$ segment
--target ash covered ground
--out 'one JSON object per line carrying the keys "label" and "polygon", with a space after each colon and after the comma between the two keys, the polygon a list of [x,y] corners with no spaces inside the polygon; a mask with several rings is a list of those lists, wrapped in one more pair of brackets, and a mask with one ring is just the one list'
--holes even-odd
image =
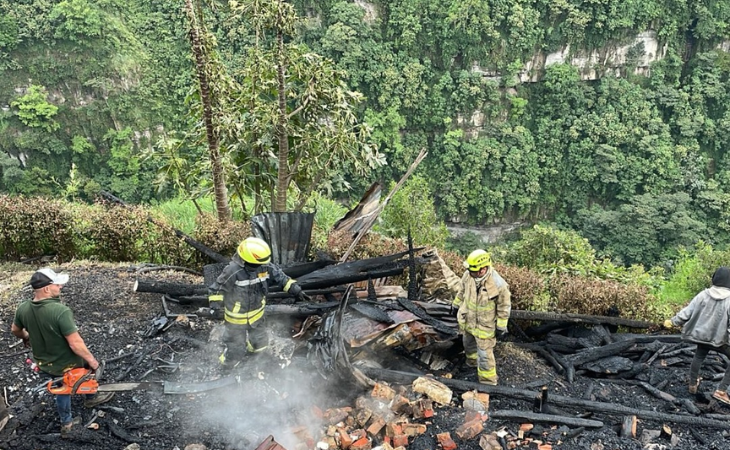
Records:
{"label": "ash covered ground", "polygon": [[[0,433],[0,449],[28,450],[47,449],[123,449],[136,442],[142,450],[184,449],[191,444],[201,444],[210,449],[253,449],[270,434],[287,450],[301,448],[303,434],[309,433],[316,441],[329,428],[319,412],[338,407],[355,406],[355,399],[370,393],[353,381],[333,376],[325,380],[307,359],[306,340],[291,340],[294,321],[268,319],[275,354],[257,355],[231,374],[239,377],[235,384],[201,393],[165,394],[160,387],[118,393],[110,403],[95,409],[84,409],[81,398],[74,398],[74,415],[82,415],[85,424],[97,415],[98,430],[77,427],[68,438],[61,438],[53,398],[42,389],[34,391],[43,381],[28,368],[23,350],[9,330],[17,303],[32,296],[29,286],[23,288],[34,268],[0,273],[0,362],[0,383],[14,416]],[[199,383],[222,378],[218,366],[220,321],[198,318],[177,322],[164,331],[146,338],[154,320],[163,313],[159,294],[133,293],[133,285],[137,276],[169,282],[202,283],[202,277],[174,271],[153,272],[137,275],[137,266],[76,263],[59,268],[72,276],[62,292],[62,299],[72,308],[82,336],[99,361],[117,359],[108,363],[101,382],[158,382]],[[538,390],[544,384],[552,394],[581,398],[593,382],[593,399],[641,409],[675,414],[681,412],[677,406],[649,395],[640,387],[579,375],[571,385],[538,357],[507,343],[499,343],[496,351],[501,385]],[[592,450],[659,448],[696,449],[730,449],[730,442],[720,429],[694,426],[694,436],[687,425],[668,423],[676,437],[674,448],[669,441],[656,438],[644,443],[638,439],[644,430],[658,430],[663,423],[639,420],[636,439],[622,438],[617,434],[622,417],[595,413],[591,418],[605,422],[604,428],[585,431],[575,438],[563,439],[569,428],[539,424],[541,440],[552,443],[553,449]],[[453,433],[464,421],[466,413],[456,392],[451,406],[435,407],[434,418],[413,420],[427,425],[427,432],[410,440],[409,450],[439,449],[435,435],[448,430],[460,450],[479,450],[479,437],[462,441]],[[698,397],[686,393],[686,367],[654,368],[653,377],[670,380],[663,390],[679,398],[690,398],[704,411],[730,414],[730,409],[707,404],[715,382],[703,382]],[[476,382],[475,370],[462,365],[463,356],[455,356],[440,375]],[[489,410],[532,410],[532,403],[493,394]],[[522,421],[510,422],[491,419],[485,423],[485,434],[505,427],[515,433]],[[194,309],[172,308],[175,313],[194,313]],[[585,412],[563,408],[568,415]],[[408,363],[418,370],[416,357]]]}

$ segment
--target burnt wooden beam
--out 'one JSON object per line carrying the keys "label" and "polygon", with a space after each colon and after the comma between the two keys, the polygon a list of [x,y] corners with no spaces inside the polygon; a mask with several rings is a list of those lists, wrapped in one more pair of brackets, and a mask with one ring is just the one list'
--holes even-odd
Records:
{"label": "burnt wooden beam", "polygon": [[535,311],[512,310],[510,318],[515,319],[543,321],[568,322],[573,323],[596,324],[603,324],[623,326],[631,328],[636,328],[645,329],[657,325],[651,322],[641,321],[618,317],[590,315],[567,313],[562,314],[558,313]]}
{"label": "burnt wooden beam", "polygon": [[179,283],[168,282],[149,280],[137,279],[133,287],[133,292],[141,292],[167,294],[172,297],[206,295],[208,294],[208,290],[206,286],[201,284]]}
{"label": "burnt wooden beam", "polygon": [[596,428],[602,428],[605,424],[600,421],[549,414],[537,413],[515,410],[498,410],[489,412],[490,418],[514,420],[522,421],[526,420],[530,422],[553,424],[561,424],[575,427]]}
{"label": "burnt wooden beam", "polygon": [[[572,407],[600,413],[620,416],[635,415],[641,419],[662,422],[670,422],[691,425],[698,427],[714,428],[727,430],[730,422],[723,420],[716,420],[707,415],[697,417],[685,414],[671,414],[639,409],[618,404],[585,400],[559,395],[550,395],[550,401],[554,404],[564,407]],[[473,390],[480,392],[485,392],[491,395],[502,395],[506,397],[532,402],[536,394],[534,391],[498,386],[488,385],[476,382],[436,377],[436,379],[454,390],[463,392]],[[362,372],[370,378],[394,383],[407,384],[418,378],[421,374],[373,368],[363,368]]]}
{"label": "burnt wooden beam", "polygon": [[457,329],[451,327],[429,315],[428,313],[409,299],[400,297],[396,300],[407,310],[415,315],[425,323],[433,327],[437,331],[450,336],[455,336],[458,334]]}
{"label": "burnt wooden beam", "polygon": [[572,364],[576,366],[607,357],[616,355],[626,350],[636,343],[632,340],[628,340],[624,341],[621,341],[610,344],[581,351],[569,357]]}

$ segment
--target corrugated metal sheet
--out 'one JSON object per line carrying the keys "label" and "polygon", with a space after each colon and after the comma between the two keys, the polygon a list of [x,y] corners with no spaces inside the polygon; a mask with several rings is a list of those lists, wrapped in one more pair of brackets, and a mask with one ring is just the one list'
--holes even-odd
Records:
{"label": "corrugated metal sheet", "polygon": [[273,261],[282,266],[292,263],[306,261],[309,249],[314,217],[314,213],[292,212],[271,212],[259,214],[251,218],[252,228],[252,233],[257,237],[265,240],[271,247]]}

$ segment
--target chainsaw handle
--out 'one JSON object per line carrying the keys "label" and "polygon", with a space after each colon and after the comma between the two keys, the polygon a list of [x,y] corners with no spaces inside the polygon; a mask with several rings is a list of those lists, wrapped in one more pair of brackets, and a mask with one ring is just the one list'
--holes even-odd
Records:
{"label": "chainsaw handle", "polygon": [[76,394],[78,390],[79,386],[90,378],[93,374],[93,372],[89,371],[87,373],[80,377],[79,378],[74,384],[72,388],[70,393],[72,394]]}
{"label": "chainsaw handle", "polygon": [[[47,390],[52,394],[56,395],[60,395],[69,394],[68,388],[63,382],[63,377],[59,377],[51,380],[47,383]],[[57,383],[62,383],[59,387]]]}

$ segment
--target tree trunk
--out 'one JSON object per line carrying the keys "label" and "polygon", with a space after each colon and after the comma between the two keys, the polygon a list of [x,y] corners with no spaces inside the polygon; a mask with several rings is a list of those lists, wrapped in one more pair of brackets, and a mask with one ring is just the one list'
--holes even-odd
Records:
{"label": "tree trunk", "polygon": [[287,196],[287,190],[290,178],[288,159],[289,155],[289,147],[287,127],[286,92],[285,78],[284,74],[286,67],[283,38],[281,10],[279,8],[278,17],[277,41],[278,45],[277,75],[279,112],[278,113],[277,134],[279,147],[278,152],[278,172],[276,192],[276,201],[272,209],[275,212],[282,212],[286,211]]}
{"label": "tree trunk", "polygon": [[192,0],[185,0],[185,7],[190,23],[189,37],[196,64],[196,71],[199,82],[207,140],[212,172],[216,207],[217,214],[219,221],[223,222],[231,220],[231,213],[228,203],[228,195],[224,170],[222,165],[219,144],[219,138],[213,122],[213,112],[207,68],[207,58],[206,51],[202,43],[196,14],[192,4]]}

